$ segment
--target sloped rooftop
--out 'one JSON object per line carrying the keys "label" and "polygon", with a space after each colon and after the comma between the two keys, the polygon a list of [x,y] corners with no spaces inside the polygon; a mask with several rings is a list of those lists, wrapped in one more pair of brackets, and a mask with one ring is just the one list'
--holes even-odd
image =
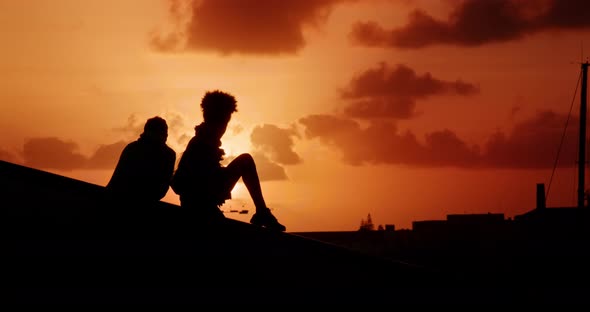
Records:
{"label": "sloped rooftop", "polygon": [[108,199],[104,187],[0,160],[0,189],[4,262],[3,282],[10,298],[19,302],[161,302],[279,304],[283,307],[299,303],[432,303],[514,299],[514,293],[482,291],[459,279],[450,272],[439,272],[427,268],[381,258],[294,234],[271,232],[230,218],[223,224],[209,226],[176,205],[160,202],[151,207],[126,206]]}

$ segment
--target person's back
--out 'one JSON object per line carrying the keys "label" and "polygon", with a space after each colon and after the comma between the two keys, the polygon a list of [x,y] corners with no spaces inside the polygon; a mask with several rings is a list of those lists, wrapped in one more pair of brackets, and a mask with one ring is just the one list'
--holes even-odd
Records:
{"label": "person's back", "polygon": [[116,167],[110,180],[106,187],[109,192],[114,196],[134,201],[159,201],[166,195],[174,169],[174,165],[176,160],[176,153],[170,147],[166,145],[167,135],[167,126],[165,120],[159,117],[155,117],[147,120],[144,130],[139,139],[128,144],[122,152]]}
{"label": "person's back", "polygon": [[179,196],[181,202],[186,202],[199,201],[206,205],[219,206],[227,199],[231,199],[231,193],[227,190],[222,190],[218,188],[219,179],[222,174],[222,167],[220,163],[224,154],[223,150],[219,148],[221,143],[217,140],[212,140],[211,136],[203,126],[197,126],[195,129],[195,135],[189,142],[180,160],[174,180],[177,184],[172,184],[172,188]]}

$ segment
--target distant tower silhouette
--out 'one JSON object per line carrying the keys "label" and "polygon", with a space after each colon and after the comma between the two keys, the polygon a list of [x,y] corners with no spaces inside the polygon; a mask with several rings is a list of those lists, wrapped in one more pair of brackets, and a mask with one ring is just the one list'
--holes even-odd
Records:
{"label": "distant tower silhouette", "polygon": [[536,201],[536,209],[542,209],[546,208],[546,201],[545,190],[545,186],[543,183],[539,183],[537,184]]}

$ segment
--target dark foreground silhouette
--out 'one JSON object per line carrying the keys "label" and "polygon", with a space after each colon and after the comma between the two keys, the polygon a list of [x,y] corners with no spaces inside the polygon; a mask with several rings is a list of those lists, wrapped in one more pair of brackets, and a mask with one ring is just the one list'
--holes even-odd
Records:
{"label": "dark foreground silhouette", "polygon": [[235,158],[225,167],[220,164],[223,159],[225,152],[220,148],[222,144],[221,139],[225,133],[233,113],[237,111],[237,101],[233,95],[218,90],[207,92],[203,97],[200,105],[203,113],[203,122],[195,127],[195,134],[188,144],[181,158],[171,184],[173,189],[179,196],[182,207],[200,216],[196,219],[207,223],[214,222],[222,222],[225,217],[219,208],[226,200],[231,198],[231,191],[241,177],[254,203],[256,210],[250,221],[254,225],[277,231],[285,231],[286,227],[278,221],[266,204],[262,191],[256,165],[250,154],[244,153]]}
{"label": "dark foreground silhouette", "polygon": [[[289,299],[308,300],[314,298],[338,301],[342,293],[356,293],[360,288],[372,293],[371,288],[379,288],[381,278],[409,283],[413,281],[435,279],[435,274],[418,267],[374,258],[334,246],[280,232],[271,231],[231,219],[214,227],[195,226],[194,216],[177,206],[161,202],[151,207],[130,207],[126,210],[111,207],[104,187],[0,161],[0,195],[3,199],[2,206],[3,286],[12,294],[11,299],[21,302],[55,301],[64,302],[89,301],[142,302],[246,303],[243,299],[269,302]],[[264,299],[260,299],[260,292],[264,293]]]}
{"label": "dark foreground silhouette", "polygon": [[543,300],[543,289],[515,288],[511,284],[492,285],[476,280],[466,280],[454,272],[443,272],[425,267],[372,256],[334,245],[283,232],[278,232],[230,219],[213,227],[196,227],[193,216],[178,206],[161,202],[151,207],[129,207],[125,210],[113,208],[105,197],[105,187],[9,163],[0,161],[0,195],[2,199],[2,243],[3,249],[2,282],[6,298],[19,303],[54,302],[180,302],[208,304],[270,304],[284,306],[294,304],[368,304],[496,302],[530,301]]}
{"label": "dark foreground silhouette", "polygon": [[162,199],[168,191],[176,160],[176,152],[166,145],[168,134],[168,127],[166,121],[162,118],[157,116],[147,120],[142,133],[138,139],[128,144],[123,150],[111,177],[106,187],[112,197],[116,200],[124,201],[131,205],[151,204]]}

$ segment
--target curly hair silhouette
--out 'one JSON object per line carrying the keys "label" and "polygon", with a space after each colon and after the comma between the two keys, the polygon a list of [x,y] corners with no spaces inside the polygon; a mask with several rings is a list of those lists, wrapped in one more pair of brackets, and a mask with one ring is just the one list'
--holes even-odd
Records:
{"label": "curly hair silhouette", "polygon": [[233,112],[237,112],[237,102],[234,96],[228,93],[218,90],[206,92],[201,102],[201,106],[203,117],[205,122],[224,122],[228,120]]}

